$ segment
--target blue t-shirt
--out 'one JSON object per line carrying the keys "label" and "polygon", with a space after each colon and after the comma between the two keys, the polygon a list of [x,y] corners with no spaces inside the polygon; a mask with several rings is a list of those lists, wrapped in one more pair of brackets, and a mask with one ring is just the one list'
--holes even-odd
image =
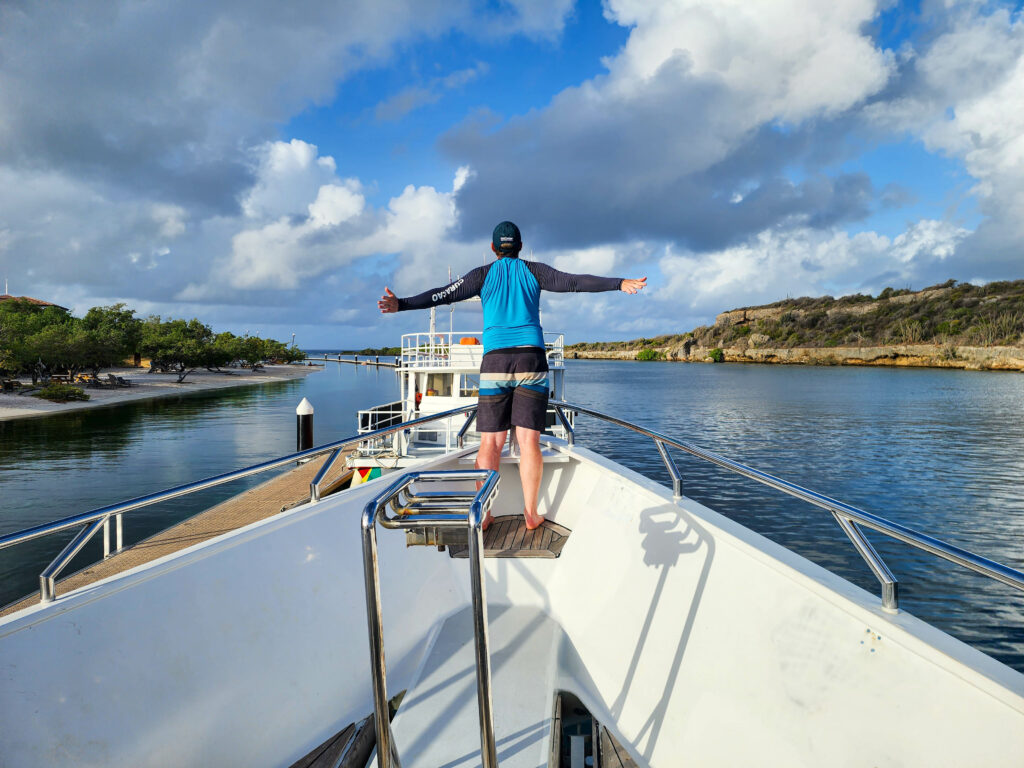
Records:
{"label": "blue t-shirt", "polygon": [[526,346],[545,347],[539,314],[540,284],[524,262],[517,258],[506,257],[498,260],[492,265],[485,278],[480,294],[483,305],[483,342],[485,352],[496,349]]}

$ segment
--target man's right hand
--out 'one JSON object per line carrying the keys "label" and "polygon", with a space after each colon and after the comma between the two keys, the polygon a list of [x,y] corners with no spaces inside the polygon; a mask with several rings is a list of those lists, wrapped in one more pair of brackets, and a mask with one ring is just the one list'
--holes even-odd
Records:
{"label": "man's right hand", "polygon": [[381,313],[394,313],[398,311],[398,299],[395,294],[391,291],[389,287],[385,287],[385,294],[379,299],[378,304]]}
{"label": "man's right hand", "polygon": [[624,279],[621,281],[620,290],[628,294],[635,294],[646,288],[646,276],[638,279]]}

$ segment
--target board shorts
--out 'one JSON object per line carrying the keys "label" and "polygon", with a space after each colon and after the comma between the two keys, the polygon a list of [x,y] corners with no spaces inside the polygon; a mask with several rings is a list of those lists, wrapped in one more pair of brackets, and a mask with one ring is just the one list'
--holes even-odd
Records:
{"label": "board shorts", "polygon": [[537,347],[494,349],[484,355],[481,363],[478,408],[476,429],[480,432],[500,432],[516,426],[543,431],[546,427],[546,415],[549,397],[548,366],[544,349]]}

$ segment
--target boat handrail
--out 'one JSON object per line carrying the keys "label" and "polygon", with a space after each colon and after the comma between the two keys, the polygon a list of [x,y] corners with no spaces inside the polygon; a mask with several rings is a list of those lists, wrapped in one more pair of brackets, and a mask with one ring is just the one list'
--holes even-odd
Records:
{"label": "boat handrail", "polygon": [[236,470],[131,499],[0,536],[0,550],[38,538],[80,526],[85,526],[40,575],[40,588],[41,602],[51,602],[55,596],[56,577],[101,527],[104,534],[104,557],[110,556],[110,519],[114,517],[116,525],[115,554],[123,548],[122,517],[124,513],[298,462],[314,458],[326,453],[331,454],[310,485],[310,501],[314,503],[320,500],[322,483],[344,449],[367,440],[398,434],[411,427],[476,411],[477,404],[473,404],[419,417],[399,424],[360,434]]}
{"label": "boat handrail", "polygon": [[672,446],[691,455],[825,509],[830,512],[881,584],[883,609],[889,612],[898,611],[898,581],[859,528],[863,526],[1024,592],[1024,573],[881,517],[704,449],[610,415],[568,402],[551,400],[557,415],[568,435],[568,444],[574,445],[574,430],[562,410],[593,417],[649,437],[653,440],[672,478],[674,498],[682,498],[682,476],[665,446]]}
{"label": "boat handrail", "polygon": [[[400,369],[464,369],[478,367],[482,356],[481,331],[438,331],[433,332],[416,332],[403,335],[401,340]],[[564,368],[564,334],[556,332],[543,332],[544,344],[548,357],[549,368]],[[475,340],[476,344],[462,344],[467,340]]]}

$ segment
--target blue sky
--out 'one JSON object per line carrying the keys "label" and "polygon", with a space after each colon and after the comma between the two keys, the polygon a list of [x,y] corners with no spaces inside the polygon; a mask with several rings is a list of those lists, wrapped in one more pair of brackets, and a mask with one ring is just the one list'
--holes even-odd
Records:
{"label": "blue sky", "polygon": [[[1022,278],[1024,159],[1024,37],[1020,3],[778,0],[760,5],[735,0],[431,2],[376,0],[279,5],[268,0],[199,2],[80,0],[62,7],[13,3],[0,6],[0,244],[0,269],[14,293],[51,299],[80,312],[122,300],[147,315],[199,317],[219,330],[254,330],[320,348],[389,344],[426,323],[421,313],[381,318],[373,306],[385,283],[403,295],[431,287],[486,260],[490,228],[501,219],[517,220],[533,256],[566,271],[650,277],[647,295],[546,296],[544,322],[571,340],[628,338],[688,330],[727,309],[800,295],[876,293],[888,285],[922,287],[952,278],[975,281]],[[477,309],[459,310],[467,326],[480,322]]]}
{"label": "blue sky", "polygon": [[[403,46],[392,62],[361,72],[339,84],[335,97],[328,103],[307,108],[282,127],[279,135],[282,141],[297,137],[317,145],[322,153],[334,156],[348,173],[374,184],[373,202],[383,203],[410,183],[447,186],[459,164],[441,152],[436,140],[454,124],[482,109],[507,117],[544,107],[559,91],[606,72],[601,59],[616,52],[626,42],[628,31],[604,18],[599,3],[576,4],[559,37],[535,39],[520,34],[491,41],[459,30]],[[411,88],[431,91],[438,100],[414,107],[400,116],[376,118],[376,109]],[[466,82],[446,87],[443,80],[452,75],[473,72]]]}

